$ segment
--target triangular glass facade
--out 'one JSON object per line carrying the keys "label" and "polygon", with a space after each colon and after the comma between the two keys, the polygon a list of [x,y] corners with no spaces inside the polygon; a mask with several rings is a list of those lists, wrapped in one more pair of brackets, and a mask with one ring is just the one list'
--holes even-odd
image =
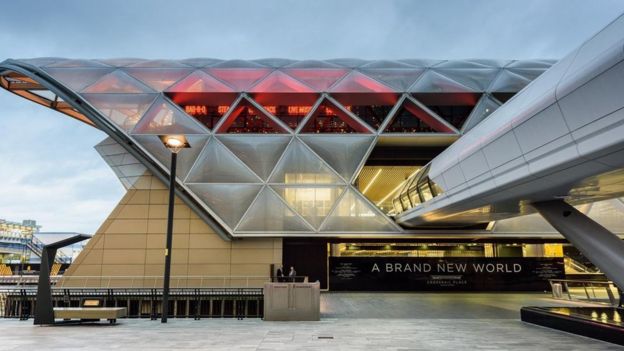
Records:
{"label": "triangular glass facade", "polygon": [[261,179],[258,177],[241,161],[216,139],[212,138],[204,148],[197,160],[186,180],[186,183],[262,183]]}
{"label": "triangular glass facade", "polygon": [[264,180],[268,178],[291,139],[291,136],[265,135],[218,135],[217,138],[231,151],[260,177]]}
{"label": "triangular glass facade", "polygon": [[294,210],[317,229],[332,209],[337,199],[345,188],[340,186],[328,187],[299,187],[277,186],[272,186],[273,190],[279,194]]}
{"label": "triangular glass facade", "polygon": [[334,83],[347,74],[348,70],[344,69],[305,69],[287,68],[282,71],[301,81],[320,92],[327,91]]}
{"label": "triangular glass facade", "polygon": [[313,230],[310,226],[282,201],[277,194],[268,187],[264,187],[249,209],[241,220],[237,228],[237,232],[308,232]]}
{"label": "triangular glass facade", "polygon": [[406,98],[401,107],[395,113],[386,127],[383,133],[454,133],[453,129],[431,114],[413,102]]}
{"label": "triangular glass facade", "polygon": [[160,97],[145,114],[143,117],[132,131],[132,134],[156,134],[160,135],[167,134],[205,134],[208,132],[190,117],[181,111],[174,105],[164,98]]}
{"label": "triangular glass facade", "polygon": [[331,168],[324,164],[320,158],[313,153],[302,143],[298,139],[294,139],[290,144],[284,153],[284,155],[277,165],[274,172],[269,181],[270,183],[293,184],[342,184],[343,182]]}
{"label": "triangular glass facade", "polygon": [[[177,157],[176,176],[183,181],[210,137],[207,135],[186,135],[187,141],[190,147],[179,151]],[[158,135],[134,135],[133,137],[137,142],[140,145],[159,161],[166,169],[170,170],[171,156],[171,151],[165,147]]]}
{"label": "triangular glass facade", "polygon": [[123,93],[127,94],[132,93],[153,93],[155,91],[139,81],[138,80],[119,70],[116,70],[106,75],[91,85],[82,90],[83,93]]}
{"label": "triangular glass facade", "polygon": [[272,134],[289,133],[286,129],[273,120],[269,115],[255,106],[249,101],[243,97],[239,102],[231,111],[228,116],[218,128],[217,133],[235,133]]}
{"label": "triangular glass facade", "polygon": [[96,68],[54,68],[50,67],[44,69],[48,74],[70,89],[76,91],[80,91],[84,88],[92,84],[115,69],[111,68],[106,68],[102,67]]}
{"label": "triangular glass facade", "polygon": [[360,133],[373,133],[364,125],[355,119],[335,104],[325,98],[312,113],[312,114],[306,123],[301,129],[301,133],[326,133],[337,134]]}
{"label": "triangular glass facade", "polygon": [[125,131],[130,131],[138,122],[148,108],[149,108],[156,98],[157,94],[125,94],[120,96],[116,94],[82,94],[83,98],[86,100],[101,113]]}
{"label": "triangular glass facade", "polygon": [[397,229],[390,220],[375,207],[369,203],[352,189],[349,188],[330,214],[321,227],[321,231],[334,232],[396,232]]}
{"label": "triangular glass facade", "polygon": [[136,78],[153,89],[160,92],[163,91],[190,73],[193,70],[189,68],[127,68],[123,70],[133,77]]}
{"label": "triangular glass facade", "polygon": [[364,158],[375,138],[374,136],[363,136],[355,135],[343,136],[321,135],[301,135],[300,139],[305,143],[317,154],[322,158],[349,183],[353,175]]}
{"label": "triangular glass facade", "polygon": [[249,68],[243,69],[221,68],[207,68],[206,72],[233,87],[238,91],[247,91],[261,79],[266,76],[272,71],[268,68]]}
{"label": "triangular glass facade", "polygon": [[188,187],[203,201],[232,229],[234,229],[243,215],[257,195],[262,187],[262,184],[192,184]]}

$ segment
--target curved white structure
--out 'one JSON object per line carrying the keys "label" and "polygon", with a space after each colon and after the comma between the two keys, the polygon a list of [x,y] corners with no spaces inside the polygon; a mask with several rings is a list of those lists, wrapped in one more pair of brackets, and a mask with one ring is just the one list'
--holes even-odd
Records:
{"label": "curved white structure", "polygon": [[624,162],[624,101],[621,94],[624,89],[624,16],[621,16],[560,61],[430,162],[428,177],[443,190],[439,195],[397,215],[397,222],[406,227],[443,223],[447,224],[484,222],[534,212],[529,203],[565,198],[567,202],[574,204],[621,196],[624,192],[624,178],[621,173]]}

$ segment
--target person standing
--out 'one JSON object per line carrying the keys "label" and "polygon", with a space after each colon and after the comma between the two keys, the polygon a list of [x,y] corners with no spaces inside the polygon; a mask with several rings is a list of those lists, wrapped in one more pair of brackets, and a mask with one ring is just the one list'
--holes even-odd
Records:
{"label": "person standing", "polygon": [[276,275],[276,281],[279,282],[284,282],[284,276],[283,265],[281,265],[277,268]]}
{"label": "person standing", "polygon": [[295,270],[293,266],[290,266],[290,269],[288,275],[290,283],[291,282],[295,282],[295,277],[297,276],[297,272]]}

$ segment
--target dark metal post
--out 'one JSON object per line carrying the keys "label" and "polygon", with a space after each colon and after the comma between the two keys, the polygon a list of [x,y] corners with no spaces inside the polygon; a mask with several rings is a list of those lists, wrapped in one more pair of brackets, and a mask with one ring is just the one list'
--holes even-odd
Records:
{"label": "dark metal post", "polygon": [[162,312],[161,323],[167,323],[169,298],[170,282],[170,272],[171,260],[172,246],[173,218],[174,214],[175,188],[176,167],[177,159],[177,153],[172,151],[169,191],[169,203],[168,212],[167,231],[166,242],[165,259],[164,282],[162,301]]}

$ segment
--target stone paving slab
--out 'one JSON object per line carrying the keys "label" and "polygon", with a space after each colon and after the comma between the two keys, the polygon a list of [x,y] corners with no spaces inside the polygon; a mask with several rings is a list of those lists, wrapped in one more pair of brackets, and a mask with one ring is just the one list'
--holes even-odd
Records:
{"label": "stone paving slab", "polygon": [[267,322],[257,319],[249,319],[241,321],[230,319],[209,319],[198,321],[186,319],[170,319],[168,324],[142,319],[123,319],[118,326],[99,325],[38,327],[32,325],[32,321],[0,320],[0,350],[180,350],[184,349],[203,350],[436,350],[563,350],[567,351],[606,350],[624,350],[624,347],[528,324],[516,320],[488,319],[338,319],[332,318],[316,322]]}

